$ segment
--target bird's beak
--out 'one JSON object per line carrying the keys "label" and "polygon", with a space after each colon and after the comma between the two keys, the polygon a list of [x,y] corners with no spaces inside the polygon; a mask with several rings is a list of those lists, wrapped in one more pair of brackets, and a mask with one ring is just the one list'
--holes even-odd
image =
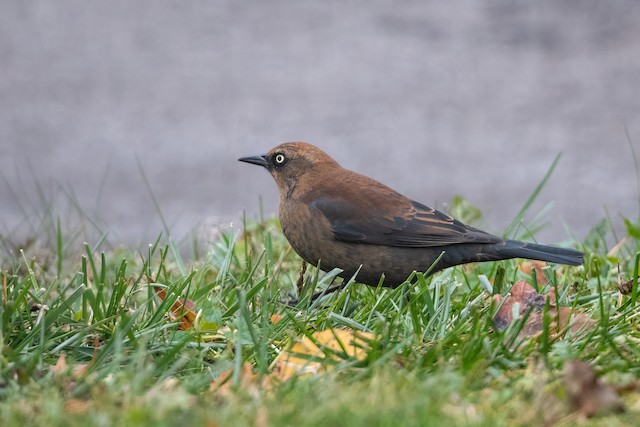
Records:
{"label": "bird's beak", "polygon": [[267,166],[266,155],[257,155],[259,156],[255,156],[243,157],[238,159],[239,161],[257,165],[262,166],[266,168]]}

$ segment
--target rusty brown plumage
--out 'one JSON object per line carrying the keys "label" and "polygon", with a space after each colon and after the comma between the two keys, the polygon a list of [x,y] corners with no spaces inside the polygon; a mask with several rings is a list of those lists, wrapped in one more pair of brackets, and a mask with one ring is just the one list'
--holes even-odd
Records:
{"label": "rusty brown plumage", "polygon": [[280,194],[279,211],[283,232],[295,251],[306,261],[314,265],[321,263],[322,270],[330,270],[337,267],[343,270],[342,277],[350,277],[360,268],[357,280],[375,286],[383,274],[385,286],[395,287],[402,283],[414,271],[425,271],[440,257],[431,273],[451,266],[470,262],[500,260],[519,257],[573,265],[583,264],[583,253],[573,250],[503,239],[478,229],[466,225],[448,215],[412,200],[373,179],[345,169],[323,151],[310,144],[299,142],[280,144],[264,155],[242,158],[238,160],[266,167],[275,180]]}

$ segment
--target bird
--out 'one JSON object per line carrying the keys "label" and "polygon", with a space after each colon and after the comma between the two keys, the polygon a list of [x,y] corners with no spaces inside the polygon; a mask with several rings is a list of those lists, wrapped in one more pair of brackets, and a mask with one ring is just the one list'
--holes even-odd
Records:
{"label": "bird", "polygon": [[277,146],[265,154],[238,158],[239,161],[264,167],[273,176],[279,191],[279,218],[284,235],[296,253],[305,261],[325,271],[341,269],[339,276],[372,286],[399,287],[414,271],[431,274],[449,267],[467,263],[522,258],[576,266],[583,263],[584,254],[576,250],[505,239],[465,224],[447,214],[413,200],[371,178],[343,168],[330,156],[314,145],[303,142],[287,142]]}

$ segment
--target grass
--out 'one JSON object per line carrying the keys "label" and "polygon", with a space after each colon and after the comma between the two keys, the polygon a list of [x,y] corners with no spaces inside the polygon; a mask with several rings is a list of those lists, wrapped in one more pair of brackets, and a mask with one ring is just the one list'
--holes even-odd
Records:
{"label": "grass", "polygon": [[[637,289],[640,242],[639,223],[627,221],[627,237],[620,245],[607,219],[596,225],[579,247],[586,251],[585,266],[549,268],[525,274],[516,260],[452,268],[428,277],[418,274],[414,285],[408,283],[394,290],[349,282],[345,290],[311,301],[311,293],[328,287],[337,271],[324,275],[310,267],[297,287],[301,263],[284,239],[275,219],[256,222],[246,221],[241,234],[223,233],[213,245],[186,262],[172,239],[160,239],[141,253],[122,248],[100,251],[104,236],[92,244],[77,244],[78,232],[64,233],[59,221],[49,221],[46,243],[26,251],[5,251],[0,270],[3,293],[0,309],[0,425],[183,425],[254,426],[491,425],[633,425],[640,414],[638,379],[640,375],[640,314]],[[595,320],[593,326],[577,332],[553,331],[547,315],[542,333],[527,338],[521,335],[525,317],[500,332],[493,326],[496,308],[486,290],[506,296],[512,285],[522,278],[543,293],[554,288],[558,303]],[[588,361],[607,382],[626,391],[621,392],[626,413],[607,412],[585,421],[569,409],[563,377],[564,364],[576,360]],[[315,341],[314,331],[343,328],[366,333],[365,357],[353,355],[343,346],[308,358],[322,367],[316,374],[297,373],[287,379],[278,374],[278,364],[290,343],[305,337]],[[179,329],[181,313],[171,313],[187,297],[194,305],[189,329]],[[458,216],[478,213],[460,200]],[[629,280],[631,291],[623,296],[618,287]],[[153,288],[166,290],[166,299],[160,299]]]}

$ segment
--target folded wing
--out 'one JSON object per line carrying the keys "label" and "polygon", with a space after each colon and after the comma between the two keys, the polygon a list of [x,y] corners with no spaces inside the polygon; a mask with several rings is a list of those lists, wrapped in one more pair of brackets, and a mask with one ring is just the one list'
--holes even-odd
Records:
{"label": "folded wing", "polygon": [[320,197],[308,202],[311,207],[319,210],[331,224],[335,239],[341,241],[412,248],[435,247],[468,243],[499,243],[502,239],[477,229],[468,226],[446,214],[409,199],[395,192],[389,193],[373,192],[362,197]]}

